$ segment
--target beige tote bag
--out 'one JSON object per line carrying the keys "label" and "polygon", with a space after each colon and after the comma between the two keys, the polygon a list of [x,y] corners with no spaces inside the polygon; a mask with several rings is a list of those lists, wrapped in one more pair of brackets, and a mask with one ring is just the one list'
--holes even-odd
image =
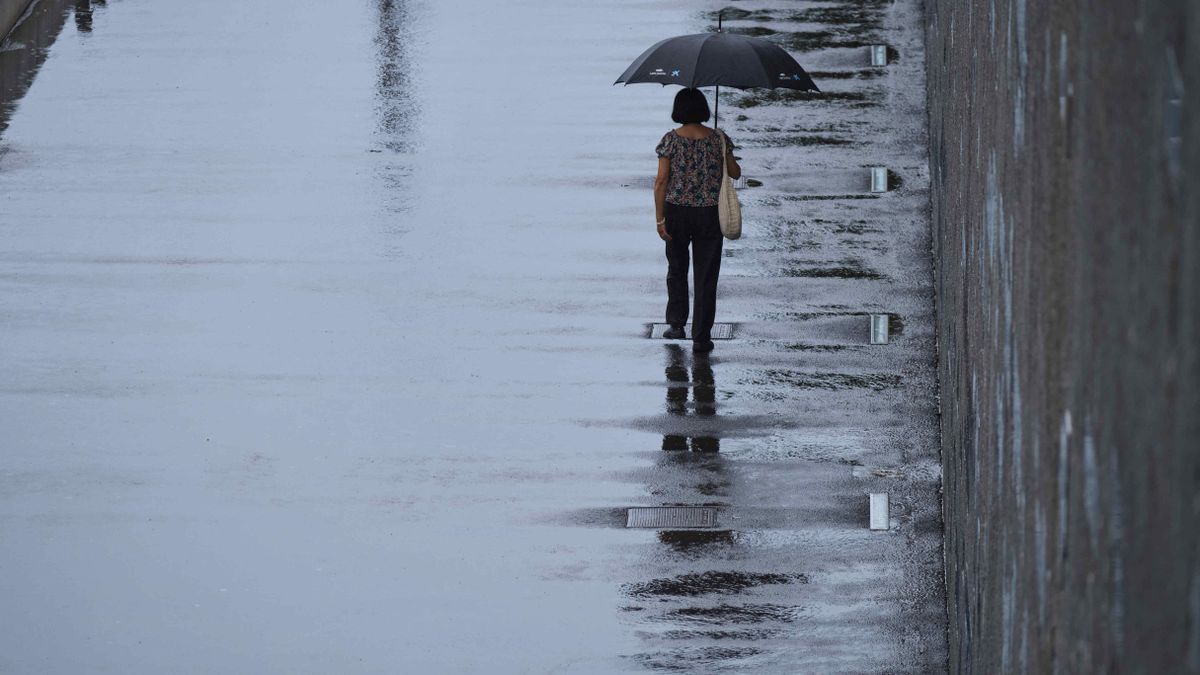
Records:
{"label": "beige tote bag", "polygon": [[718,206],[720,226],[723,236],[731,240],[735,240],[741,237],[741,210],[736,191],[728,174],[726,140],[724,132],[719,131],[721,143],[722,181],[720,189]]}

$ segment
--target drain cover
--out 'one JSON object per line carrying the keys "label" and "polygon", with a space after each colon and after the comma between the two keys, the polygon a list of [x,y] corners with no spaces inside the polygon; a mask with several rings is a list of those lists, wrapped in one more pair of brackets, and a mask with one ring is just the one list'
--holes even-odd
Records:
{"label": "drain cover", "polygon": [[[715,323],[712,329],[711,336],[713,340],[733,339],[733,324],[727,323]],[[652,325],[650,338],[655,339],[663,339],[663,334],[669,329],[669,325],[664,323],[656,323]],[[686,339],[691,339],[691,324],[686,324],[685,329]]]}
{"label": "drain cover", "polygon": [[710,528],[716,526],[716,508],[710,507],[637,507],[628,509],[626,528],[684,529],[689,528]]}

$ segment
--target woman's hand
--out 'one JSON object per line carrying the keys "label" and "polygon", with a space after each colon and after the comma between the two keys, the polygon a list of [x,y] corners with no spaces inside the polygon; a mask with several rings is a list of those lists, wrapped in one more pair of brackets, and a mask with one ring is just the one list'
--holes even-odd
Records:
{"label": "woman's hand", "polygon": [[658,234],[663,241],[670,241],[671,237],[666,229],[665,206],[665,200],[670,174],[670,160],[665,157],[660,157],[658,161],[658,168],[653,190]]}

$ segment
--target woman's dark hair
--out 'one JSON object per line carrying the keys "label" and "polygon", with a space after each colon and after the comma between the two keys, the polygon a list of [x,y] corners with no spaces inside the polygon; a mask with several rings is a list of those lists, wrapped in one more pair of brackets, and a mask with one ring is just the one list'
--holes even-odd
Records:
{"label": "woman's dark hair", "polygon": [[674,122],[681,124],[706,122],[712,117],[705,95],[697,88],[684,88],[677,93],[675,98],[671,117]]}

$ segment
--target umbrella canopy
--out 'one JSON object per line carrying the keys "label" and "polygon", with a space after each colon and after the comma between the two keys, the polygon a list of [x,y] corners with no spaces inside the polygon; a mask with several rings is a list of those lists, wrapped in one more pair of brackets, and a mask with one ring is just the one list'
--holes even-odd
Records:
{"label": "umbrella canopy", "polygon": [[679,36],[663,40],[650,47],[630,65],[614,84],[650,83],[673,84],[688,87],[725,86],[737,88],[782,88],[800,90],[819,91],[818,87],[793,57],[780,47],[766,40],[735,34],[718,32]]}

